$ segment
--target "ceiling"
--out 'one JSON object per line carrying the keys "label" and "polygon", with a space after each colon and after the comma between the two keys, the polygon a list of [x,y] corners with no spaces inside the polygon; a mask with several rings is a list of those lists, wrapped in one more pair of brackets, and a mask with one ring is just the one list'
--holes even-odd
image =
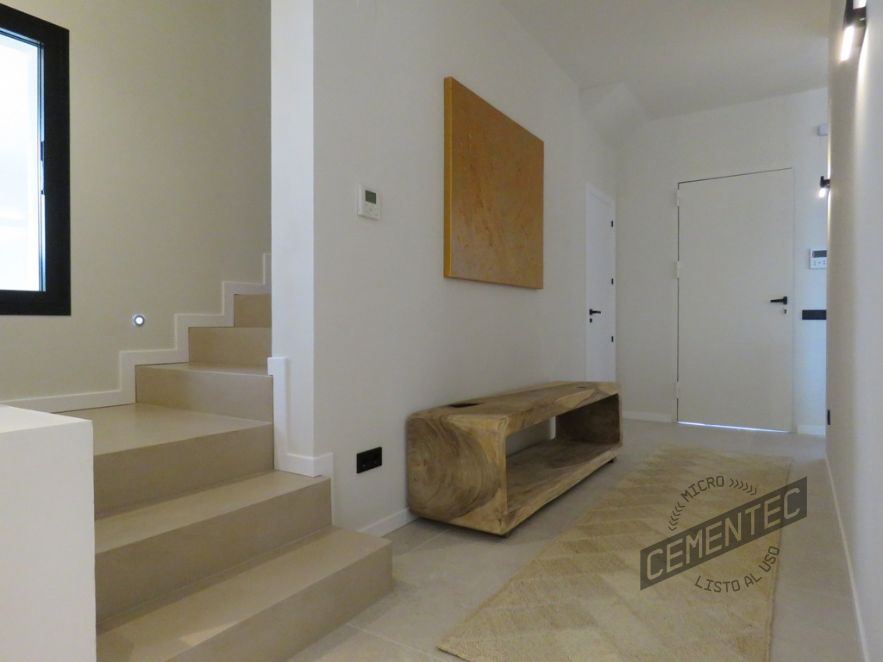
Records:
{"label": "ceiling", "polygon": [[827,70],[827,33],[832,0],[502,0],[503,3],[582,89],[625,83],[651,118],[670,116],[826,86]]}

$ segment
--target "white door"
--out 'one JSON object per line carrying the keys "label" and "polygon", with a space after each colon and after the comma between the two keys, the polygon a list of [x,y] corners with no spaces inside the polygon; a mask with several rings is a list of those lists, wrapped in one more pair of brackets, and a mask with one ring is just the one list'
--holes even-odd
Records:
{"label": "white door", "polygon": [[791,169],[683,183],[679,184],[679,317],[678,340],[678,421],[775,430],[792,430],[793,246],[794,239],[793,178]]}
{"label": "white door", "polygon": [[588,381],[616,381],[615,358],[615,247],[614,204],[609,198],[591,189],[587,193],[586,253],[587,300],[584,313],[587,327],[586,342],[586,372]]}

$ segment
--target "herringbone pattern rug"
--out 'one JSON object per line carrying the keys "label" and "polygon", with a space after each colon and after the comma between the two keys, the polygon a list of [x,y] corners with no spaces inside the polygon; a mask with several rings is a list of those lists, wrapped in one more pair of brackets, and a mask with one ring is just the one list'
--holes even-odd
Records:
{"label": "herringbone pattern rug", "polygon": [[[439,648],[471,662],[651,662],[768,661],[777,564],[765,571],[760,568],[770,547],[779,547],[780,532],[776,532],[641,591],[638,567],[641,549],[672,535],[672,525],[679,532],[787,483],[790,459],[674,447],[661,450],[629,474],[574,526],[551,543],[497,593],[443,640]],[[722,475],[725,485],[706,490],[685,503],[681,493],[698,479]],[[718,593],[703,589],[706,580],[729,581],[739,579],[740,590]],[[674,520],[671,514],[679,498],[684,508]],[[745,576],[753,573],[760,580],[746,587]]]}

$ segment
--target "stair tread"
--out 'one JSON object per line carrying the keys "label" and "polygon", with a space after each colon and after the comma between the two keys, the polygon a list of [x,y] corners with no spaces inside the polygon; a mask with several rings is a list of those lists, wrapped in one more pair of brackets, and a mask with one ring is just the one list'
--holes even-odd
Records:
{"label": "stair tread", "polygon": [[258,614],[389,545],[389,541],[331,526],[274,552],[261,562],[221,576],[206,586],[169,603],[136,616],[130,620],[99,635],[98,650],[100,660],[124,659],[130,662],[171,659]]}
{"label": "stair tread", "polygon": [[153,446],[206,436],[243,430],[270,424],[263,421],[167,407],[143,403],[73,411],[65,415],[91,420],[93,424],[94,454],[100,455]]}
{"label": "stair tread", "polygon": [[138,368],[149,369],[186,371],[211,372],[233,374],[264,375],[268,374],[266,365],[244,365],[222,364],[191,362],[187,363],[160,364],[140,366]]}
{"label": "stair tread", "polygon": [[96,553],[101,553],[247,507],[275,497],[312,486],[329,479],[324,477],[312,478],[285,472],[273,471],[121,513],[97,519],[95,524],[96,534]]}

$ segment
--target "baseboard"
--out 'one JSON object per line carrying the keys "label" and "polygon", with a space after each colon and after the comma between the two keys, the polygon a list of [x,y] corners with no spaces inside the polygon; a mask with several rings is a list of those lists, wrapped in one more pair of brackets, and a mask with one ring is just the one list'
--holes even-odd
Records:
{"label": "baseboard", "polygon": [[826,436],[826,426],[822,425],[798,425],[798,433],[801,434],[819,436]]}
{"label": "baseboard", "polygon": [[329,477],[333,477],[334,473],[334,457],[333,453],[328,453],[318,456],[314,456],[300,455],[292,453],[282,453],[277,464],[277,470],[313,477],[324,476]]}
{"label": "baseboard", "polygon": [[417,518],[409,509],[403,509],[366,526],[359,529],[359,532],[379,537],[384,536],[406,525]]}
{"label": "baseboard", "polygon": [[847,566],[853,600],[854,609],[858,630],[859,639],[862,650],[863,661],[870,662],[867,640],[858,597],[857,585],[849,545],[844,527],[836,486],[828,457],[826,452],[825,463],[832,492],[835,510],[842,542],[846,556]]}
{"label": "baseboard", "polygon": [[655,422],[672,423],[674,422],[674,418],[672,415],[652,412],[628,411],[623,411],[622,415],[624,419]]}
{"label": "baseboard", "polygon": [[55,413],[75,410],[123,405],[135,402],[135,367],[141,365],[188,362],[189,358],[188,336],[190,328],[199,327],[233,326],[234,296],[246,294],[265,294],[270,292],[270,254],[263,254],[263,283],[251,283],[227,281],[222,282],[221,312],[216,314],[174,314],[174,347],[170,349],[124,350],[118,353],[118,389],[104,391],[68,394],[10,400],[0,403],[21,408]]}

